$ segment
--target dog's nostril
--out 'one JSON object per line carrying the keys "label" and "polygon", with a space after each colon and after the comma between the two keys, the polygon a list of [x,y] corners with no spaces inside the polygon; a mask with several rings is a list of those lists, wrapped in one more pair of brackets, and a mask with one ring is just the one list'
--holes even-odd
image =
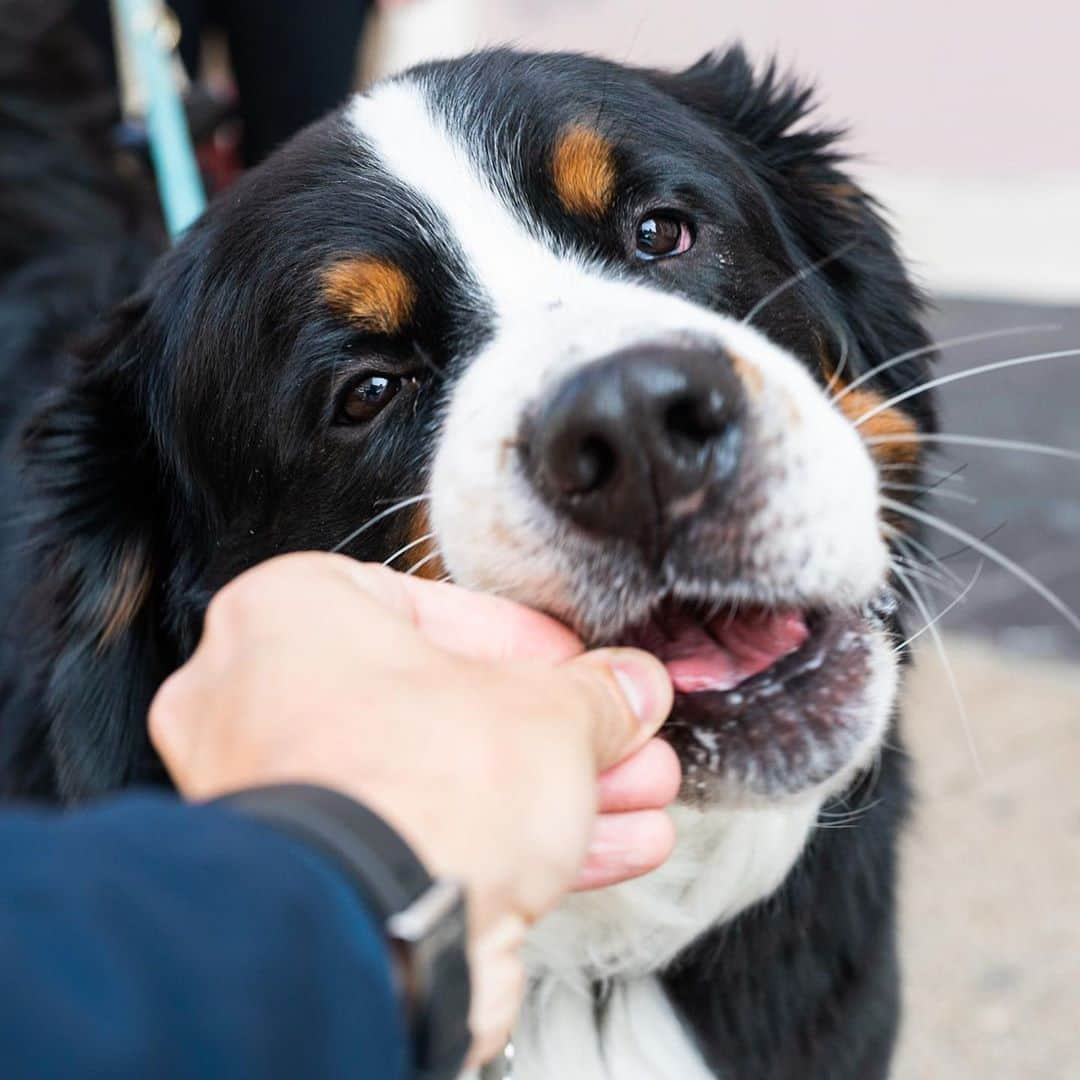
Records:
{"label": "dog's nostril", "polygon": [[568,494],[585,494],[600,489],[610,481],[617,469],[617,455],[615,450],[607,440],[600,436],[585,436],[579,447],[573,473],[565,477],[563,490]]}
{"label": "dog's nostril", "polygon": [[707,444],[723,431],[727,421],[725,413],[725,397],[720,391],[712,390],[702,396],[687,395],[670,404],[664,413],[664,425],[668,434],[675,442],[699,447]]}
{"label": "dog's nostril", "polygon": [[564,497],[583,496],[596,492],[610,482],[618,467],[618,450],[602,432],[579,432],[571,429],[549,446],[542,467],[552,489]]}

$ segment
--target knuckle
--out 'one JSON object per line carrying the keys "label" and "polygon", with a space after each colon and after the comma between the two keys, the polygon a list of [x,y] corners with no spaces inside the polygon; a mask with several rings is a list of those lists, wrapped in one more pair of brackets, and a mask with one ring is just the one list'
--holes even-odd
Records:
{"label": "knuckle", "polygon": [[216,634],[224,630],[232,623],[237,602],[236,583],[234,582],[225,586],[211,597],[206,609],[203,622],[204,634]]}
{"label": "knuckle", "polygon": [[258,609],[260,590],[257,582],[250,576],[244,575],[226,584],[210,599],[204,618],[204,634],[216,636],[238,631],[251,624]]}
{"label": "knuckle", "polygon": [[166,680],[160,687],[151,703],[147,718],[148,731],[152,744],[159,748],[170,741],[176,726],[176,717],[181,707],[181,700],[184,694],[181,674],[175,674]]}

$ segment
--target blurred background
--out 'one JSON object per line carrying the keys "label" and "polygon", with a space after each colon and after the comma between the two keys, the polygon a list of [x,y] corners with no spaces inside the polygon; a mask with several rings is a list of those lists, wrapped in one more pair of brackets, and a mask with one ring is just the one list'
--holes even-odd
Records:
{"label": "blurred background", "polygon": [[[848,125],[858,178],[886,205],[915,273],[934,300],[931,329],[940,341],[990,330],[1032,329],[943,351],[943,374],[1010,357],[1080,348],[1080,141],[1075,112],[1080,96],[1080,7],[1060,0],[1034,0],[1010,10],[965,0],[867,4],[863,1],[729,0],[421,0],[387,13],[369,38],[362,78],[489,43],[592,51],[617,60],[672,67],[691,63],[707,50],[738,37],[763,61],[772,55],[819,86],[823,119]],[[919,578],[928,603],[938,612],[958,593],[983,561],[976,586],[942,621],[943,648],[964,706],[958,705],[943,661],[926,634],[908,690],[905,730],[920,801],[905,847],[902,946],[906,969],[906,1021],[895,1075],[900,1080],[1056,1080],[1080,1076],[1080,672],[1080,634],[1025,583],[946,536],[933,545],[944,561],[935,581]],[[1015,450],[955,446],[937,456],[945,481],[919,505],[982,539],[1035,575],[1073,610],[1080,610],[1080,464]],[[1080,358],[1060,358],[956,382],[941,389],[943,431],[1080,448]]]}

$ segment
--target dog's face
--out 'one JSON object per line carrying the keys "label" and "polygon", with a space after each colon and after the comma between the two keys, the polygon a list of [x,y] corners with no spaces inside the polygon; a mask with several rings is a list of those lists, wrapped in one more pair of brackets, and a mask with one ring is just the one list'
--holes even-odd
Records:
{"label": "dog's face", "polygon": [[127,530],[98,605],[102,647],[114,647],[150,617],[181,655],[192,645],[207,596],[242,569],[279,551],[323,547],[505,595],[555,614],[593,644],[639,644],[666,661],[679,695],[666,734],[683,759],[687,801],[735,806],[783,800],[840,786],[878,747],[895,695],[887,535],[877,497],[883,468],[896,479],[917,468],[917,433],[930,416],[886,407],[862,426],[858,419],[923,373],[917,356],[846,392],[861,372],[924,345],[916,298],[868,201],[837,169],[827,135],[800,129],[805,96],[752,73],[738,50],[673,77],[576,57],[496,53],[430,67],[378,87],[296,140],[224,198],[159,267],[84,385],[121,386],[109,408],[138,457],[124,480]]}

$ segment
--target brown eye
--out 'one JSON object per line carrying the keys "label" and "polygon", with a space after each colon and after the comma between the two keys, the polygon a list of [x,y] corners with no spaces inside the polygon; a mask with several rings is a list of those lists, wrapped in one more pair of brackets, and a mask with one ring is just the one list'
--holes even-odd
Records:
{"label": "brown eye", "polygon": [[351,384],[346,391],[339,409],[339,423],[363,423],[369,421],[388,405],[401,389],[402,380],[399,376],[384,374],[370,374]]}
{"label": "brown eye", "polygon": [[689,225],[681,219],[670,214],[658,213],[650,213],[637,225],[636,240],[636,257],[645,261],[650,261],[679,255],[689,250],[693,243],[693,237]]}

